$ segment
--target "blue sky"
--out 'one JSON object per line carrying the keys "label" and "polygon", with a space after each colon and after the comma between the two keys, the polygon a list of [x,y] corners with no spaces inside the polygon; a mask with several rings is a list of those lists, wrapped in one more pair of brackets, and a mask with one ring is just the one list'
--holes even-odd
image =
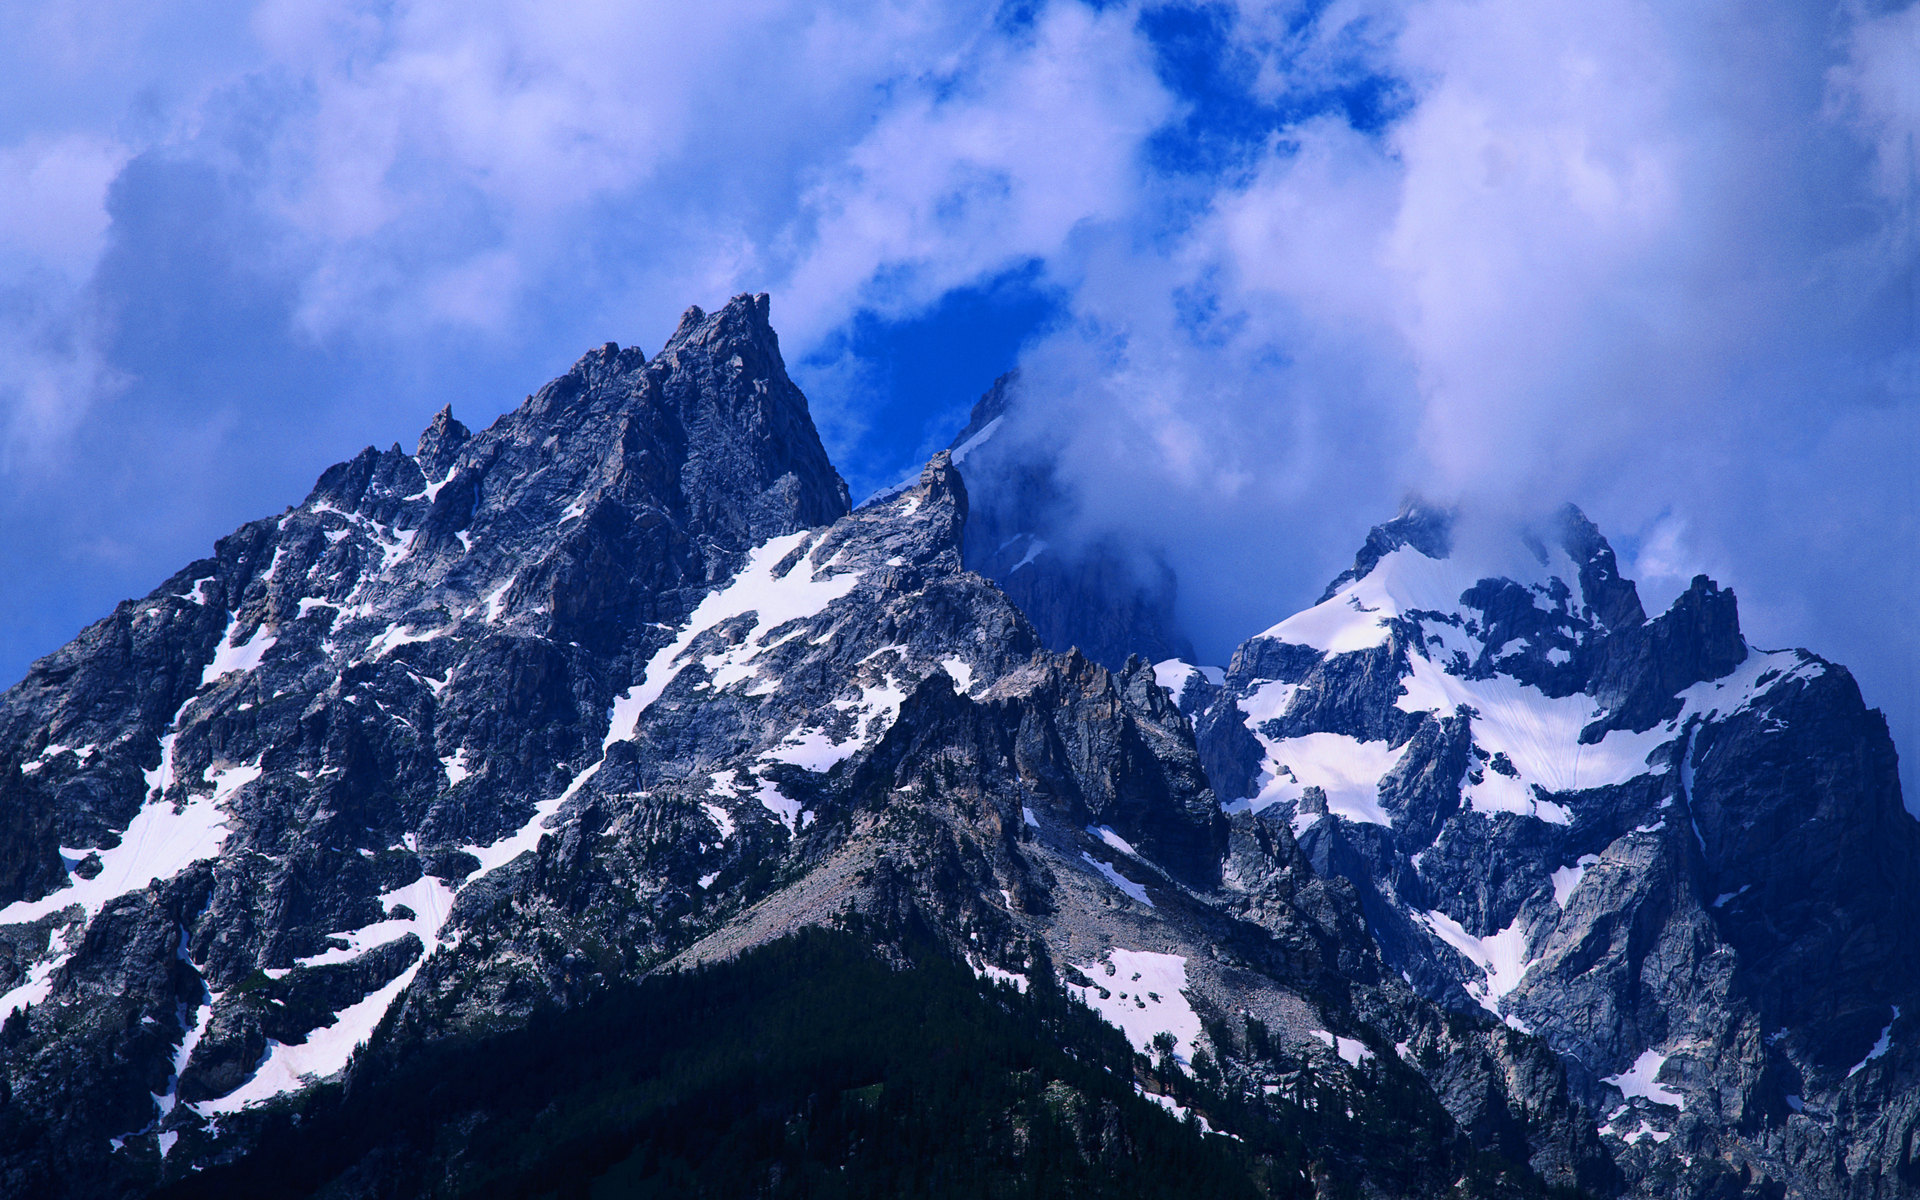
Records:
{"label": "blue sky", "polygon": [[298,501],[321,469],[368,443],[407,445],[441,404],[482,425],[601,341],[656,348],[684,307],[766,289],[790,364],[856,494],[911,471],[1000,372],[1021,363],[1032,400],[1027,433],[1060,445],[1087,536],[1118,531],[1163,551],[1181,574],[1184,616],[1209,657],[1309,600],[1408,492],[1505,515],[1572,498],[1608,530],[1656,607],[1702,570],[1737,588],[1753,641],[1806,645],[1851,665],[1906,747],[1920,746],[1920,331],[1916,331],[1916,160],[1920,139],[1920,11],[1911,4],[1477,0],[1160,3],[716,0],[699,6],[482,0],[205,0],[168,6],[21,0],[0,10],[0,659],[9,680],[123,597],[141,593],[240,522]]}

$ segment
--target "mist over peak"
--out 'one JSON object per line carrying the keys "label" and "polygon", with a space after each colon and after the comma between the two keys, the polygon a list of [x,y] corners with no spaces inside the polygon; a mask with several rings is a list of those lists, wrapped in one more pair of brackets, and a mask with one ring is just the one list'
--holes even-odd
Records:
{"label": "mist over peak", "polygon": [[249,514],[291,502],[326,461],[318,447],[423,424],[446,403],[483,425],[591,345],[669,330],[689,299],[713,310],[738,293],[780,296],[785,354],[838,468],[862,494],[916,471],[995,376],[1020,368],[1033,435],[1055,448],[1062,537],[1177,575],[1181,618],[1208,658],[1316,595],[1402,497],[1520,516],[1570,498],[1597,521],[1656,610],[1702,570],[1741,587],[1753,636],[1851,660],[1906,742],[1920,741],[1920,500],[1911,277],[1916,8],[1792,3],[1757,12],[1724,0],[1666,10],[1624,0],[1541,7],[1514,0],[1386,0],[1349,5],[998,3],[951,0],[573,10],[536,21],[514,3],[241,5],[247,19],[121,6],[82,26],[53,0],[20,7],[0,92],[0,291],[0,533],[9,556],[0,657],[14,672]]}

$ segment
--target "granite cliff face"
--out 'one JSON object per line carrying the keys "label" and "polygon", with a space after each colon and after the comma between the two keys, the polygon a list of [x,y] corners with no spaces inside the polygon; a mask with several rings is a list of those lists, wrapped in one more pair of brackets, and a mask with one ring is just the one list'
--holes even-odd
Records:
{"label": "granite cliff face", "polygon": [[[551,1022],[649,975],[698,971],[815,926],[865,930],[895,960],[934,948],[993,986],[1065,993],[1118,1027],[1141,1056],[1136,1089],[1232,1128],[1251,1111],[1295,1121],[1313,1167],[1255,1173],[1265,1194],[1538,1195],[1554,1185],[1605,1195],[1912,1195],[1915,1066],[1899,1013],[1913,992],[1916,833],[1900,804],[1891,743],[1840,668],[1744,645],[1730,595],[1703,581],[1650,621],[1595,530],[1575,514],[1492,569],[1468,563],[1445,516],[1415,511],[1381,528],[1320,605],[1246,643],[1223,674],[1123,653],[1177,648],[1168,594],[1113,587],[1115,562],[1028,554],[1054,495],[1043,471],[963,473],[990,436],[1004,386],[913,483],[854,510],[790,381],[761,295],[688,316],[656,356],[606,345],[479,434],[442,412],[411,453],[369,450],[325,473],[302,505],[240,529],[143,599],[122,604],[0,699],[0,1195],[129,1196],[192,1185],[360,1079],[387,1078],[485,1037]],[[327,1194],[389,1195],[402,1175],[371,1145]]]}

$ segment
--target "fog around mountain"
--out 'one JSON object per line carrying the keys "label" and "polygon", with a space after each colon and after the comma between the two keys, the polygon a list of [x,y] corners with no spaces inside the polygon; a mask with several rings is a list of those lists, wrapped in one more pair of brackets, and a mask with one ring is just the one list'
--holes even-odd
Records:
{"label": "fog around mountain", "polygon": [[392,439],[447,403],[478,428],[594,344],[656,338],[686,305],[765,289],[829,450],[859,495],[912,473],[1002,370],[1022,367],[1030,435],[1058,448],[1078,537],[1119,537],[1175,570],[1182,621],[1206,660],[1313,599],[1364,534],[1410,495],[1526,518],[1573,500],[1607,530],[1656,610],[1700,570],[1738,591],[1756,645],[1806,645],[1852,666],[1904,746],[1920,745],[1914,203],[1920,8],[1823,4],[1654,6],[1622,0],[1546,8],[1505,0],[1283,4],[716,3],[691,9],[280,0],[174,9],[23,2],[0,16],[0,456],[0,674],[10,680],[120,598],[141,593],[240,521],[298,500],[340,447]]}

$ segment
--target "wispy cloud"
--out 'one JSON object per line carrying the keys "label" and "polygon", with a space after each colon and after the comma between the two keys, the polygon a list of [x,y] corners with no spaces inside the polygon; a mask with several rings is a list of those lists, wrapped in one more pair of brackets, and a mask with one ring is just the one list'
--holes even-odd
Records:
{"label": "wispy cloud", "polygon": [[[1634,545],[1662,581],[1700,562],[1739,587],[1758,638],[1811,644],[1859,665],[1870,692],[1919,741],[1916,496],[1915,192],[1920,8],[1582,0],[1335,0],[1331,4],[729,0],[705,5],[536,4],[526,0],[261,0],[170,9],[111,3],[88,20],[52,0],[0,13],[0,481],[17,516],[5,533],[15,561],[66,562],[100,540],[151,547],[96,577],[127,591],[227,525],[295,494],[322,454],[406,427],[449,398],[483,418],[595,341],[662,334],[685,304],[770,288],[791,361],[817,351],[822,406],[856,447],[875,373],[844,355],[853,324],[922,319],[959,291],[1023,270],[1060,312],[1026,356],[1032,434],[1060,447],[1086,533],[1122,532],[1173,557],[1199,639],[1215,653],[1308,596],[1408,489],[1497,511],[1574,498]],[[7,610],[104,608],[96,594],[60,593],[49,570],[4,584]],[[853,462],[862,478],[905,464]]]}

